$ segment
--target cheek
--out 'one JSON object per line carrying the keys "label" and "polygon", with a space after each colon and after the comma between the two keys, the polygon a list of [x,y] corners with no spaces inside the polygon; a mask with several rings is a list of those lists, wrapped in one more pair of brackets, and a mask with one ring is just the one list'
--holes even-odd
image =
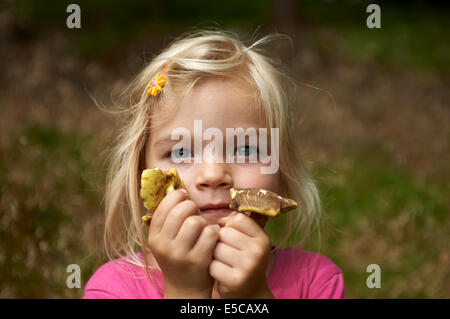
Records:
{"label": "cheek", "polygon": [[246,169],[242,167],[233,169],[233,181],[234,187],[239,188],[260,188],[269,190],[278,193],[280,188],[279,181],[280,175],[278,171],[276,174],[260,174],[260,166]]}
{"label": "cheek", "polygon": [[161,162],[156,159],[154,155],[153,157],[152,154],[148,152],[146,154],[146,168],[153,168],[157,167],[162,169],[165,170],[165,169],[166,168],[161,166]]}
{"label": "cheek", "polygon": [[162,170],[166,171],[175,166],[169,161],[164,160],[160,158],[162,156],[161,155],[154,153],[152,154],[149,150],[146,154],[146,161],[145,159],[146,168],[154,168],[158,167]]}
{"label": "cheek", "polygon": [[152,168],[157,167],[152,150],[150,149],[148,145],[150,145],[150,141],[148,138],[145,148],[145,168]]}

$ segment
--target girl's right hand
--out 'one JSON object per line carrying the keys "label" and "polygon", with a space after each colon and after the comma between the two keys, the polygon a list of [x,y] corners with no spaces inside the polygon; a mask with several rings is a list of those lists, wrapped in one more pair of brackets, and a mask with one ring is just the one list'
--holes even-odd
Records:
{"label": "girl's right hand", "polygon": [[148,237],[149,246],[154,257],[160,266],[164,279],[164,298],[210,298],[214,281],[209,274],[209,267],[214,249],[219,236],[220,227],[216,225],[208,225],[207,220],[200,216],[198,206],[191,200],[186,200],[187,194],[179,190],[175,190],[166,195],[155,211],[150,226]]}

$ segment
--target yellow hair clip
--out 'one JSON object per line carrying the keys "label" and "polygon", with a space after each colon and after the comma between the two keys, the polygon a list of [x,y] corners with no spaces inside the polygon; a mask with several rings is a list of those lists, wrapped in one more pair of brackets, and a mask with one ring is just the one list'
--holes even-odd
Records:
{"label": "yellow hair clip", "polygon": [[152,79],[150,84],[148,86],[149,90],[147,91],[147,95],[157,96],[162,90],[166,83],[165,77],[164,75],[166,71],[167,67],[169,63],[167,63],[164,67],[160,74],[158,74]]}

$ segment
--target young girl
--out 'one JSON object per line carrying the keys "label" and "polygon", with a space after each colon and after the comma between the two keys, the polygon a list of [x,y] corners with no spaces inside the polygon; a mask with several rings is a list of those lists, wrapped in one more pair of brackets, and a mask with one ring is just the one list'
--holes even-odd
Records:
{"label": "young girl", "polygon": [[[230,202],[230,188],[259,188],[269,190],[298,201],[298,209],[287,213],[287,236],[295,224],[299,224],[304,239],[320,208],[317,189],[302,163],[294,138],[292,112],[295,107],[295,81],[279,70],[274,62],[260,52],[258,46],[271,40],[270,35],[247,47],[232,34],[215,31],[203,31],[180,38],[159,55],[148,65],[131,85],[131,106],[125,109],[127,117],[112,157],[105,200],[106,207],[105,246],[110,261],[99,268],[86,284],[84,298],[344,298],[343,276],[341,270],[325,256],[295,248],[281,248],[273,245],[265,230],[246,214],[233,212],[228,206]],[[268,147],[273,153],[279,148],[278,169],[273,173],[262,173],[261,169],[268,166],[261,161],[252,162],[247,159],[260,148],[248,138],[230,150],[226,149],[227,160],[221,159],[205,145],[209,143],[198,128],[200,122],[203,130],[211,128],[222,133],[224,146],[231,141],[226,129],[240,128],[244,130],[266,128],[268,132]],[[189,193],[177,190],[166,195],[155,210],[149,228],[140,220],[147,212],[139,195],[141,173],[144,169],[156,167],[167,170],[175,166]],[[183,140],[182,144],[171,135],[181,131],[188,133],[194,142]],[[278,128],[277,139],[273,140],[270,128]],[[283,221],[279,216],[271,222]],[[203,148],[203,156],[198,154]]]}

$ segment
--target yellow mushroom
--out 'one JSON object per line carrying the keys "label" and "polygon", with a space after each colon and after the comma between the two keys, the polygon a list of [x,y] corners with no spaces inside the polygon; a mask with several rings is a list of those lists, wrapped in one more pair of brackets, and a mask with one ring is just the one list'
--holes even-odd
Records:
{"label": "yellow mushroom", "polygon": [[176,168],[172,168],[165,172],[158,168],[144,170],[141,175],[141,183],[140,196],[144,201],[144,207],[151,211],[142,217],[142,221],[148,225],[149,225],[153,214],[162,199],[170,192],[180,188],[187,189],[185,185],[179,176]]}

